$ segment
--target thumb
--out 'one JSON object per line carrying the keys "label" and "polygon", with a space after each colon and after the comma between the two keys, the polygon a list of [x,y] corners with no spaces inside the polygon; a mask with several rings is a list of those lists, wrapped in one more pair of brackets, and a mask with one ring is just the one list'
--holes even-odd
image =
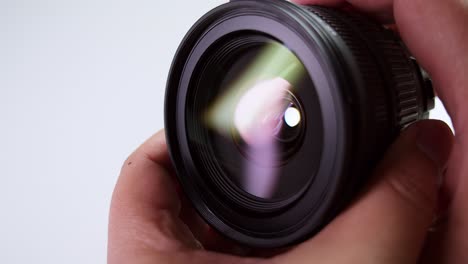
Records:
{"label": "thumb", "polygon": [[432,222],[437,201],[437,194],[442,172],[451,151],[453,136],[449,128],[443,122],[432,120],[419,122],[406,129],[389,150],[385,158],[377,168],[372,182],[364,193],[344,212],[340,215],[321,232],[317,236],[302,244],[287,254],[279,257],[280,262],[291,263],[353,263],[374,263],[383,264],[390,263],[413,264],[417,262],[428,229]]}

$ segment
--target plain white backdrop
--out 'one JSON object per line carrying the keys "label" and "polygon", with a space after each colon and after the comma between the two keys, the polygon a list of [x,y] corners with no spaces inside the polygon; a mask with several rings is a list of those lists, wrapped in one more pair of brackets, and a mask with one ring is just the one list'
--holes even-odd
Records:
{"label": "plain white backdrop", "polygon": [[[107,0],[0,0],[0,224],[0,263],[10,264],[23,263],[80,263],[105,263],[106,253],[108,212],[111,194],[121,166],[127,155],[149,136],[163,127],[163,101],[166,78],[172,58],[179,43],[192,24],[207,11],[226,1],[216,0],[195,1],[181,0],[162,1],[156,0],[111,1]],[[432,117],[450,121],[439,101]]]}

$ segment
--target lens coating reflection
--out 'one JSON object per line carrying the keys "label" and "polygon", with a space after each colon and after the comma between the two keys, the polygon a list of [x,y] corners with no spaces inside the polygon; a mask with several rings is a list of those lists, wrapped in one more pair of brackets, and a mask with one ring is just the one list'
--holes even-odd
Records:
{"label": "lens coating reflection", "polygon": [[215,180],[221,185],[232,184],[239,191],[256,198],[278,201],[295,196],[307,187],[312,175],[305,173],[294,173],[286,167],[295,160],[296,153],[301,149],[306,129],[306,115],[299,96],[301,90],[314,90],[312,81],[302,63],[287,47],[271,39],[250,45],[234,50],[223,51],[207,64],[213,65],[213,72],[206,71],[199,83],[199,89],[203,91],[197,93],[201,105],[203,100],[203,106],[199,118],[207,132],[208,145],[212,150],[206,159],[215,159],[222,171],[215,170],[216,165],[204,165],[217,176],[227,178]]}

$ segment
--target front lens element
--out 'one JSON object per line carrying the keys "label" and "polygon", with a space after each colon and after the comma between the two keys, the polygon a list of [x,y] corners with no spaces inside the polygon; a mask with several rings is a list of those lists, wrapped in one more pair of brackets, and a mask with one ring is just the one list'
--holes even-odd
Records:
{"label": "front lens element", "polygon": [[224,186],[231,184],[234,195],[246,196],[252,199],[259,199],[274,201],[286,200],[298,196],[307,186],[313,175],[301,173],[292,173],[288,165],[294,162],[296,154],[302,147],[307,125],[307,118],[299,95],[302,91],[314,89],[313,84],[303,64],[287,47],[276,41],[264,36],[255,36],[248,42],[245,38],[238,41],[228,41],[209,57],[198,83],[198,91],[196,100],[199,104],[193,113],[202,126],[201,131],[204,135],[209,152],[206,154],[211,162],[204,161],[212,172],[211,178],[216,178],[215,182]]}

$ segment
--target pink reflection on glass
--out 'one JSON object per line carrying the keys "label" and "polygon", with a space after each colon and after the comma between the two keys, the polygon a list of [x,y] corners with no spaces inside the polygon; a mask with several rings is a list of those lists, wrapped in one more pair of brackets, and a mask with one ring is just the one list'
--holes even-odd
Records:
{"label": "pink reflection on glass", "polygon": [[244,94],[237,105],[234,116],[234,124],[239,134],[248,146],[248,151],[251,161],[246,163],[243,184],[244,189],[253,195],[264,198],[272,198],[279,182],[279,177],[276,165],[279,161],[279,147],[277,144],[276,136],[279,132],[284,122],[284,114],[289,105],[288,100],[285,100],[288,92],[292,87],[289,82],[281,78],[274,78],[274,79],[263,81],[258,83]]}

